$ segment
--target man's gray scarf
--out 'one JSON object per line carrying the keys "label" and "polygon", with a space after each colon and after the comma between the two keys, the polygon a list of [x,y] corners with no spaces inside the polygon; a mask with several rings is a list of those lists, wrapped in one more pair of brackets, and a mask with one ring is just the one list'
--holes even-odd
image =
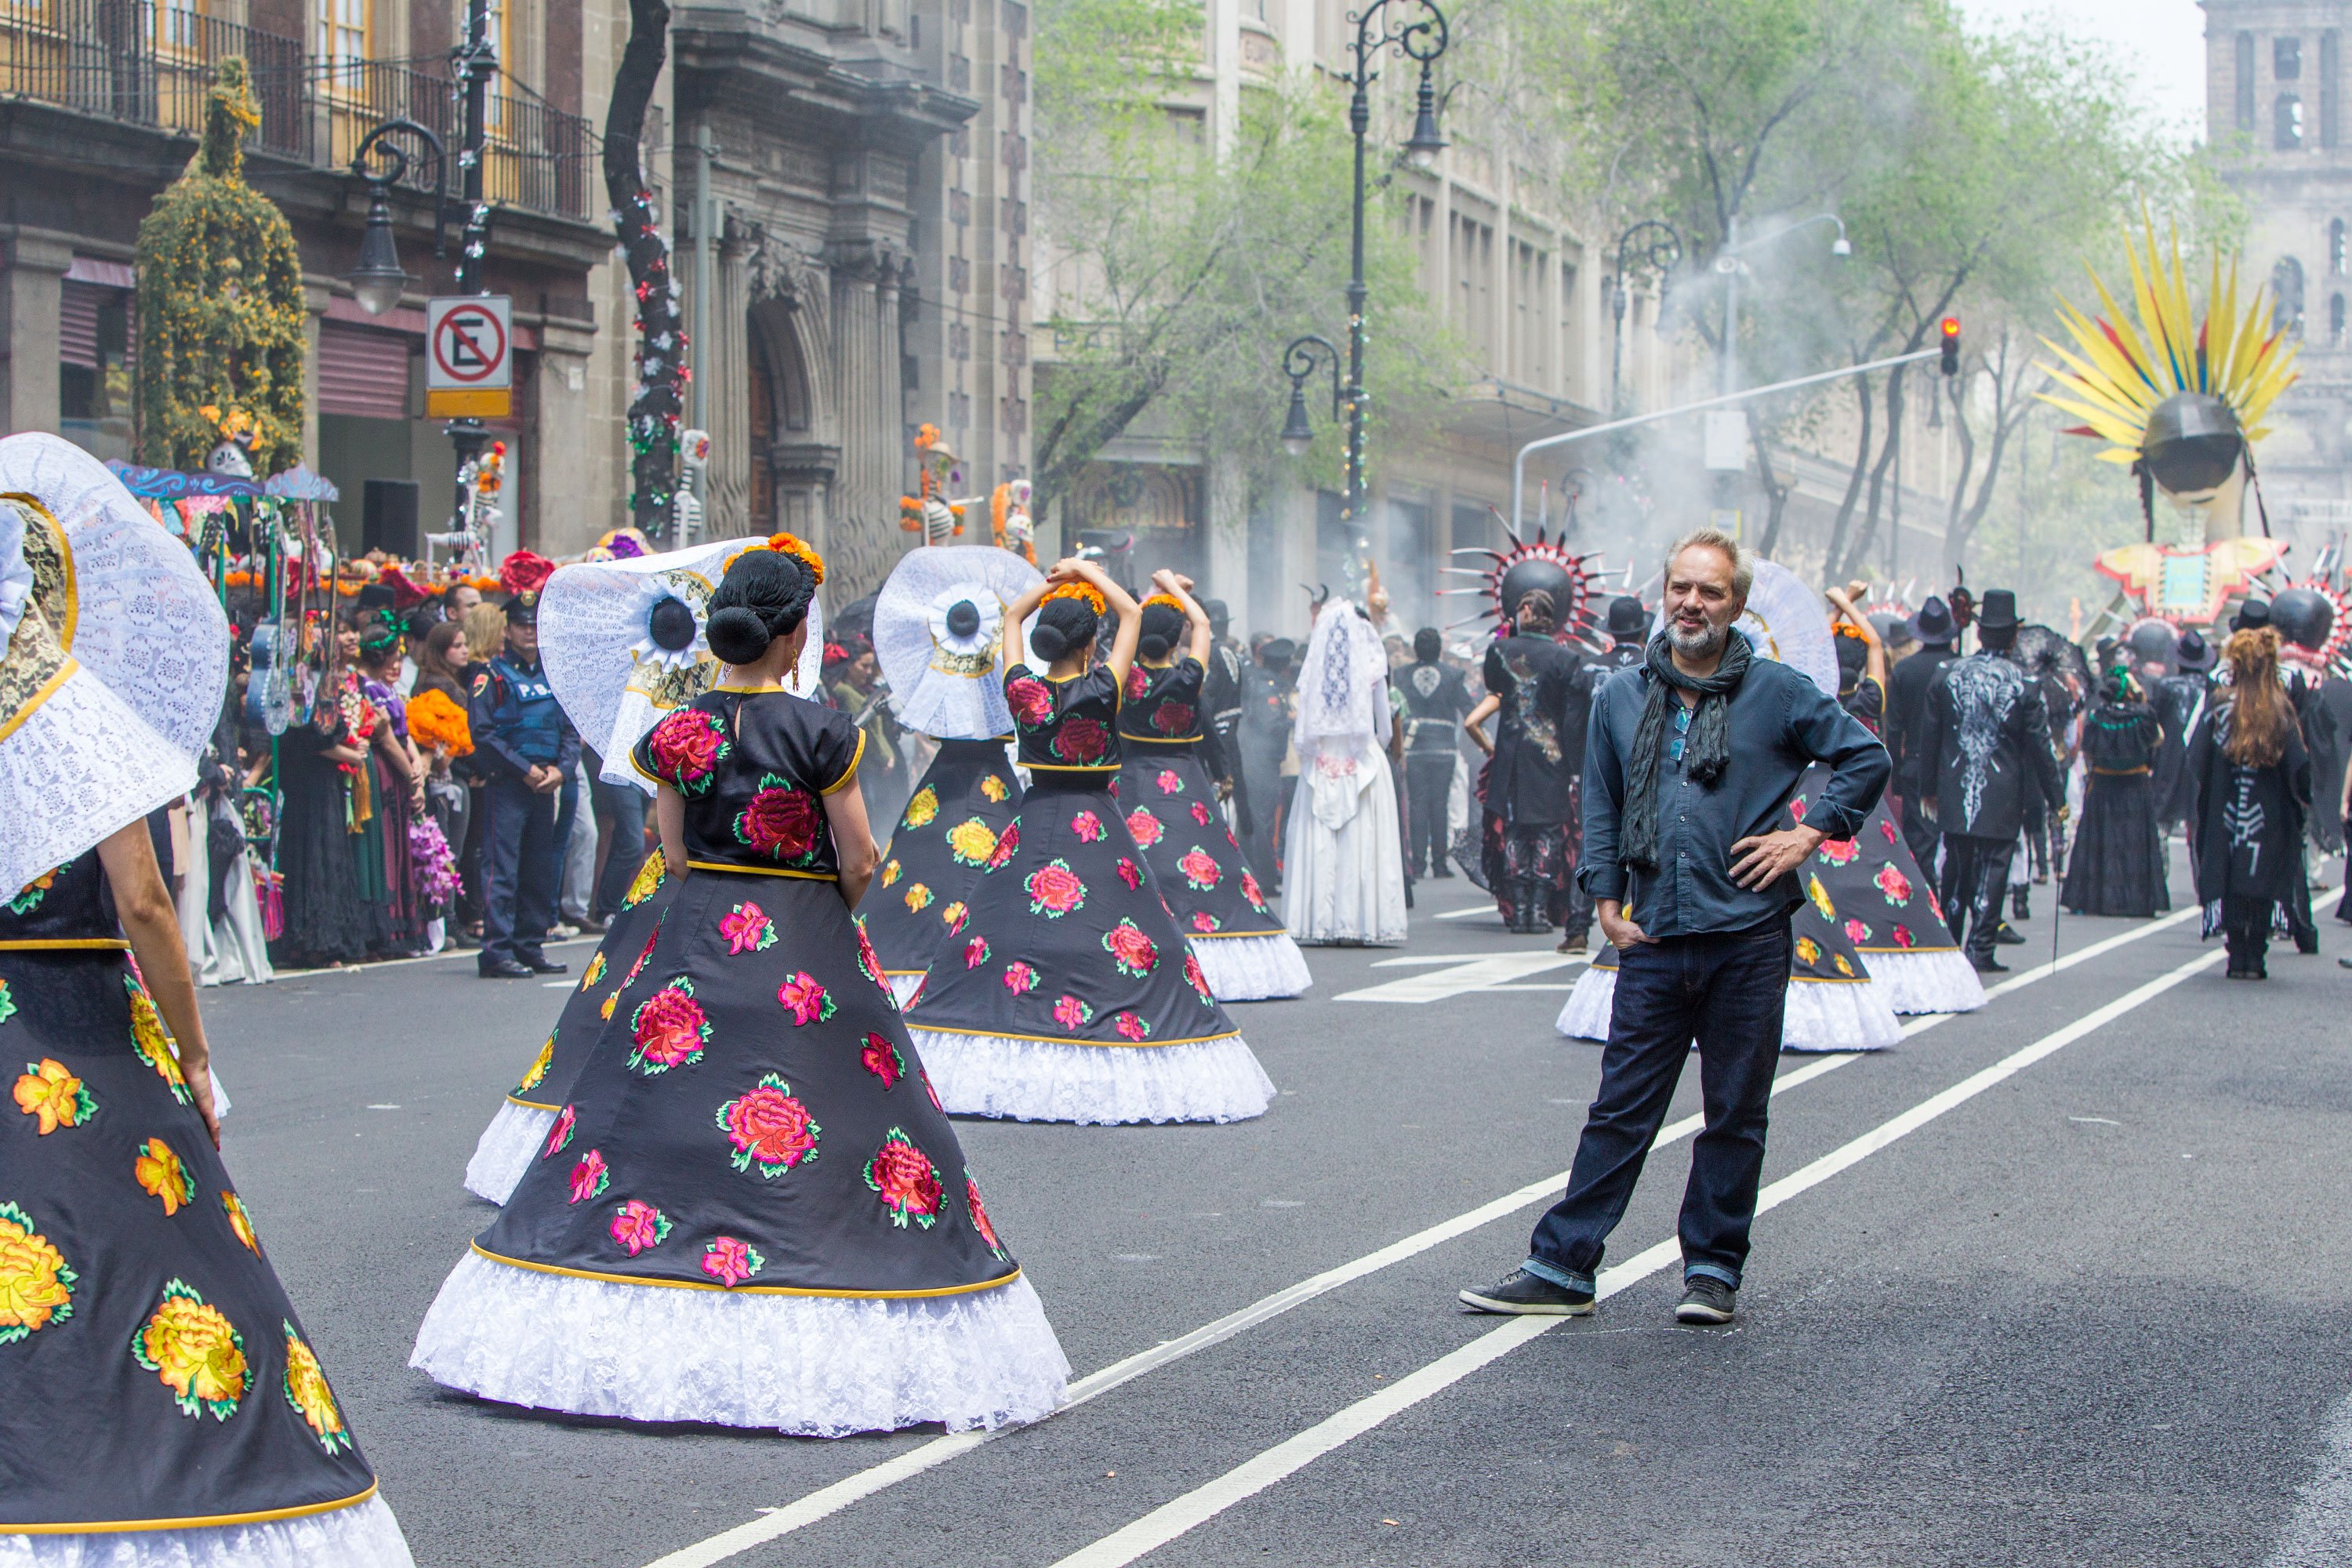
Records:
{"label": "man's gray scarf", "polygon": [[1644,666],[1647,693],[1628,766],[1628,788],[1622,816],[1619,856],[1622,864],[1647,872],[1657,868],[1659,776],[1666,762],[1666,736],[1672,710],[1680,704],[1675,689],[1699,693],[1685,741],[1684,764],[1690,778],[1712,789],[1728,765],[1727,704],[1748,671],[1753,650],[1745,635],[1730,631],[1717,671],[1706,677],[1689,677],[1674,665],[1668,637],[1662,632],[1648,644]]}

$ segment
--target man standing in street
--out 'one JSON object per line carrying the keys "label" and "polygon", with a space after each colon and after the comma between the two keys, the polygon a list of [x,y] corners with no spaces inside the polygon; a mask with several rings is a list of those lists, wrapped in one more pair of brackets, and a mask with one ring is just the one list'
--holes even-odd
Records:
{"label": "man standing in street", "polygon": [[[1795,872],[1824,840],[1856,835],[1885,785],[1891,764],[1880,742],[1800,670],[1761,658],[1734,627],[1753,584],[1754,560],[1731,535],[1705,529],[1678,541],[1665,558],[1665,630],[1649,645],[1643,667],[1610,678],[1595,696],[1584,772],[1582,881],[1622,961],[1601,1075],[1564,1196],[1537,1225],[1527,1261],[1497,1284],[1460,1291],[1460,1300],[1483,1312],[1570,1315],[1591,1312],[1605,1240],[1622,1217],[1695,1039],[1700,1058],[1706,1125],[1696,1140],[1679,1226],[1685,1282],[1676,1321],[1705,1325],[1729,1321],[1750,1243],[1791,954],[1790,912],[1806,897]],[[1800,826],[1778,828],[1804,769],[1819,761],[1832,771]]]}
{"label": "man standing in street", "polygon": [[1976,615],[1979,652],[1941,664],[1927,689],[1915,765],[1923,793],[1933,790],[1945,855],[1939,889],[1948,924],[1979,973],[2004,973],[1994,952],[2013,854],[2025,822],[2027,802],[2039,798],[2062,825],[2067,816],[2063,786],[2050,743],[2047,710],[2039,683],[2008,656],[2021,624],[2011,590],[1988,590]]}
{"label": "man standing in street", "polygon": [[1223,601],[1213,598],[1202,605],[1210,624],[1212,641],[1205,673],[1203,702],[1226,776],[1219,781],[1230,787],[1233,825],[1245,837],[1253,825],[1251,805],[1235,747],[1235,735],[1241,717],[1243,679],[1248,656],[1231,637],[1229,610]]}
{"label": "man standing in street", "polygon": [[1396,671],[1391,680],[1402,705],[1409,822],[1406,852],[1412,877],[1447,878],[1448,806],[1457,752],[1456,726],[1472,705],[1462,673],[1442,663],[1443,638],[1436,627],[1423,627],[1413,636],[1413,661]]}
{"label": "man standing in street", "polygon": [[564,973],[565,965],[549,960],[541,949],[555,918],[562,850],[555,837],[557,795],[577,765],[581,743],[540,664],[536,624],[538,591],[530,588],[509,595],[505,649],[474,675],[469,694],[469,721],[478,770],[487,777],[482,862],[486,881],[484,936],[478,971],[486,979]]}
{"label": "man standing in street", "polygon": [[1892,666],[1883,731],[1895,766],[1892,788],[1902,805],[1900,819],[1906,843],[1922,869],[1934,874],[1938,830],[1936,814],[1934,758],[1924,753],[1920,741],[1927,689],[1942,665],[1956,657],[1957,626],[1945,601],[1931,595],[1910,620],[1909,627],[1917,643],[1916,650]]}

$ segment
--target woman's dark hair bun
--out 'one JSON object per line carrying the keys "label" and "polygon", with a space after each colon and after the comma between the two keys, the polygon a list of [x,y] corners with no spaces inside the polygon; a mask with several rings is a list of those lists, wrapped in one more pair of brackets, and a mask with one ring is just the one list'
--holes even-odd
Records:
{"label": "woman's dark hair bun", "polygon": [[1185,616],[1174,606],[1162,604],[1146,605],[1141,614],[1138,651],[1146,661],[1156,663],[1167,658],[1181,638],[1188,625]]}
{"label": "woman's dark hair bun", "polygon": [[709,602],[710,616],[705,632],[713,655],[728,664],[740,666],[757,662],[777,637],[788,637],[803,623],[814,587],[810,573],[794,557],[781,552],[757,548],[736,557]]}
{"label": "woman's dark hair bun", "polygon": [[1036,624],[1029,637],[1034,652],[1050,663],[1091,644],[1097,635],[1099,617],[1087,603],[1075,598],[1047,599],[1038,613]]}

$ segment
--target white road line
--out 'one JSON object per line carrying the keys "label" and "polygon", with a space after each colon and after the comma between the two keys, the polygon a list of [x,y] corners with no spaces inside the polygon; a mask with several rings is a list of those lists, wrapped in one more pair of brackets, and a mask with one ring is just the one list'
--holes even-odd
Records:
{"label": "white road line", "polygon": [[[1054,1564],[1054,1568],[1123,1568],[1568,1320],[1517,1317],[1417,1371]],[[2214,950],[2203,953],[1917,1104],[1763,1190],[1756,1205],[1759,1215],[1827,1181],[2009,1078],[2126,1015],[2226,956]],[[1668,1266],[1680,1255],[1677,1241],[1657,1244],[1600,1275],[1595,1296],[1604,1300]]]}
{"label": "white road line", "polygon": [[[1538,1204],[1548,1204],[1565,1187],[1570,1173],[1562,1171],[1292,1286],[1202,1327],[1071,1383],[1060,1410],[1072,1409],[1139,1377],[1227,1340],[1317,1298]],[[1015,1428],[942,1436],[730,1530],[659,1558],[648,1568],[705,1568],[824,1519],[877,1492],[933,1468]],[[2048,963],[2021,973],[1987,991],[1988,999],[2011,992],[2168,928],[2197,913],[2193,909],[2131,928]],[[1774,1098],[1864,1058],[1857,1054],[1826,1055],[1775,1077]],[[1696,1134],[1704,1119],[1695,1114],[1661,1129],[1653,1152]],[[1936,1015],[1914,1019],[1904,1028],[1906,1037],[1934,1028],[1958,1015]]]}
{"label": "white road line", "polygon": [[1500,923],[1501,916],[1493,904],[1482,904],[1437,913],[1433,918],[1443,920],[1457,920],[1473,918],[1481,914],[1492,915]]}
{"label": "white road line", "polygon": [[1507,952],[1475,959],[1432,971],[1339,994],[1335,1001],[1422,1005],[1515,981],[1586,960],[1545,951],[1528,952]]}

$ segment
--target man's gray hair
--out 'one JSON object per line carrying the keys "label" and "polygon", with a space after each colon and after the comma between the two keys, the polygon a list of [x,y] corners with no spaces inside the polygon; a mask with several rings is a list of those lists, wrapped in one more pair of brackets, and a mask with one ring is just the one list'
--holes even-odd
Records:
{"label": "man's gray hair", "polygon": [[1751,590],[1755,574],[1755,556],[1732,534],[1712,527],[1702,527],[1683,535],[1672,543],[1665,553],[1664,563],[1670,577],[1673,563],[1685,549],[1704,547],[1717,551],[1732,563],[1734,595],[1744,602]]}

